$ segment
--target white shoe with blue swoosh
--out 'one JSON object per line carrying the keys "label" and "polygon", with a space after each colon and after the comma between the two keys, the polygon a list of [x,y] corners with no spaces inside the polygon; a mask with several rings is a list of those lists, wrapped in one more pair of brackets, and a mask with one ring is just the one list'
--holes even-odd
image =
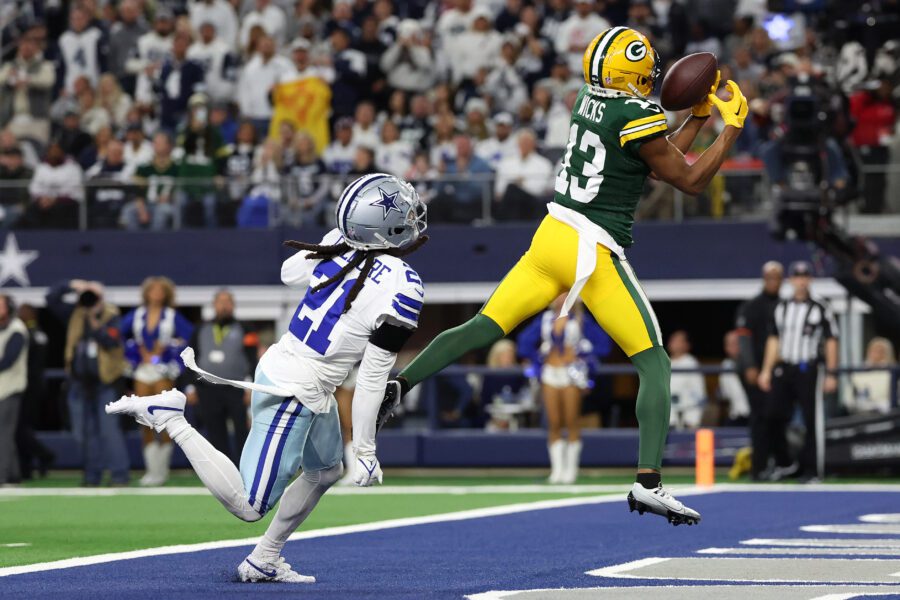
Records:
{"label": "white shoe with blue swoosh", "polygon": [[139,423],[160,432],[164,429],[167,421],[176,416],[183,416],[186,402],[186,396],[175,388],[152,396],[139,397],[134,395],[122,397],[118,400],[106,405],[105,410],[107,414],[129,414]]}
{"label": "white shoe with blue swoosh", "polygon": [[275,561],[263,561],[252,555],[246,558],[238,567],[238,574],[242,582],[273,582],[296,583],[316,583],[315,577],[302,575],[292,570],[291,565],[285,562],[284,558],[279,556]]}

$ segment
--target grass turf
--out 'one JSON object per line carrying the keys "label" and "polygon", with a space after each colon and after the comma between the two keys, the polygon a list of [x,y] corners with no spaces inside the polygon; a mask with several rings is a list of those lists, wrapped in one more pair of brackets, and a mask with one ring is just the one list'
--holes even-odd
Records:
{"label": "grass turf", "polygon": [[[210,496],[138,496],[70,497],[39,496],[35,497],[0,497],[0,567],[20,565],[83,556],[161,546],[253,537],[262,535],[272,515],[256,523],[244,523],[231,516]],[[371,522],[388,519],[418,516],[562,497],[572,497],[572,494],[535,494],[407,495],[364,495],[326,496],[303,526],[303,530]],[[28,543],[23,547],[8,547],[4,544]]]}

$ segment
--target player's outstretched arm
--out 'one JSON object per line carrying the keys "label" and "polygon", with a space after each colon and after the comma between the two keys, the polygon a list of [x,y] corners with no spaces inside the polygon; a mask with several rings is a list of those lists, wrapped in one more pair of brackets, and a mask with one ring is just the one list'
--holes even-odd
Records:
{"label": "player's outstretched arm", "polygon": [[712,145],[692,164],[688,164],[682,152],[668,138],[656,138],[642,145],[639,151],[641,157],[653,171],[657,178],[670,184],[685,193],[692,195],[700,194],[707,186],[720,167],[740,133],[748,111],[746,99],[736,84],[729,80],[725,87],[732,95],[729,100],[722,100],[712,94],[707,97],[717,108],[726,124],[725,128]]}
{"label": "player's outstretched arm", "polygon": [[668,136],[670,142],[683,153],[687,152],[693,143],[696,137],[710,115],[713,105],[710,96],[716,93],[720,80],[720,72],[717,71],[715,83],[710,87],[710,93],[699,102],[692,107],[691,113],[677,130]]}
{"label": "player's outstretched arm", "polygon": [[357,463],[353,466],[355,475],[354,482],[360,486],[366,487],[382,482],[382,472],[376,456],[376,446],[375,441],[377,416],[383,398],[385,387],[396,358],[396,353],[369,342],[364,354],[359,370],[352,403],[352,415],[353,445]]}

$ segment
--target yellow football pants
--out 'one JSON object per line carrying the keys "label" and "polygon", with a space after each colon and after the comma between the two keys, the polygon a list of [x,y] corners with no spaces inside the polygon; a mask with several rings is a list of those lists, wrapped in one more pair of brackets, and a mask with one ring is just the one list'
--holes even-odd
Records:
{"label": "yellow football pants", "polygon": [[[481,311],[508,333],[524,320],[544,309],[560,294],[570,289],[575,280],[578,246],[578,233],[571,227],[547,215],[537,230],[529,249],[498,286]],[[630,357],[649,348],[662,345],[661,334],[656,317],[630,265],[620,259],[607,248],[597,245],[597,267],[581,292],[581,298],[598,323],[623,350]]]}

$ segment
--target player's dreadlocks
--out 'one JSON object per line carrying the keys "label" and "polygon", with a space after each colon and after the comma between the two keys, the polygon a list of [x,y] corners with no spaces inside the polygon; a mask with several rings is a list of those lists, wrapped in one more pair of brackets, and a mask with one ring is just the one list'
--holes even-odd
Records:
{"label": "player's dreadlocks", "polygon": [[[344,277],[354,269],[362,265],[360,274],[350,291],[343,308],[342,314],[349,311],[353,302],[360,292],[377,256],[382,254],[400,258],[410,254],[418,249],[428,241],[429,237],[423,235],[407,246],[399,248],[368,250],[357,250],[345,266],[332,277],[312,288],[313,293],[319,291],[335,283],[342,281]],[[322,245],[289,240],[284,242],[285,246],[299,250],[309,251],[307,260],[319,260],[333,258],[354,249],[343,241],[334,245]]]}

